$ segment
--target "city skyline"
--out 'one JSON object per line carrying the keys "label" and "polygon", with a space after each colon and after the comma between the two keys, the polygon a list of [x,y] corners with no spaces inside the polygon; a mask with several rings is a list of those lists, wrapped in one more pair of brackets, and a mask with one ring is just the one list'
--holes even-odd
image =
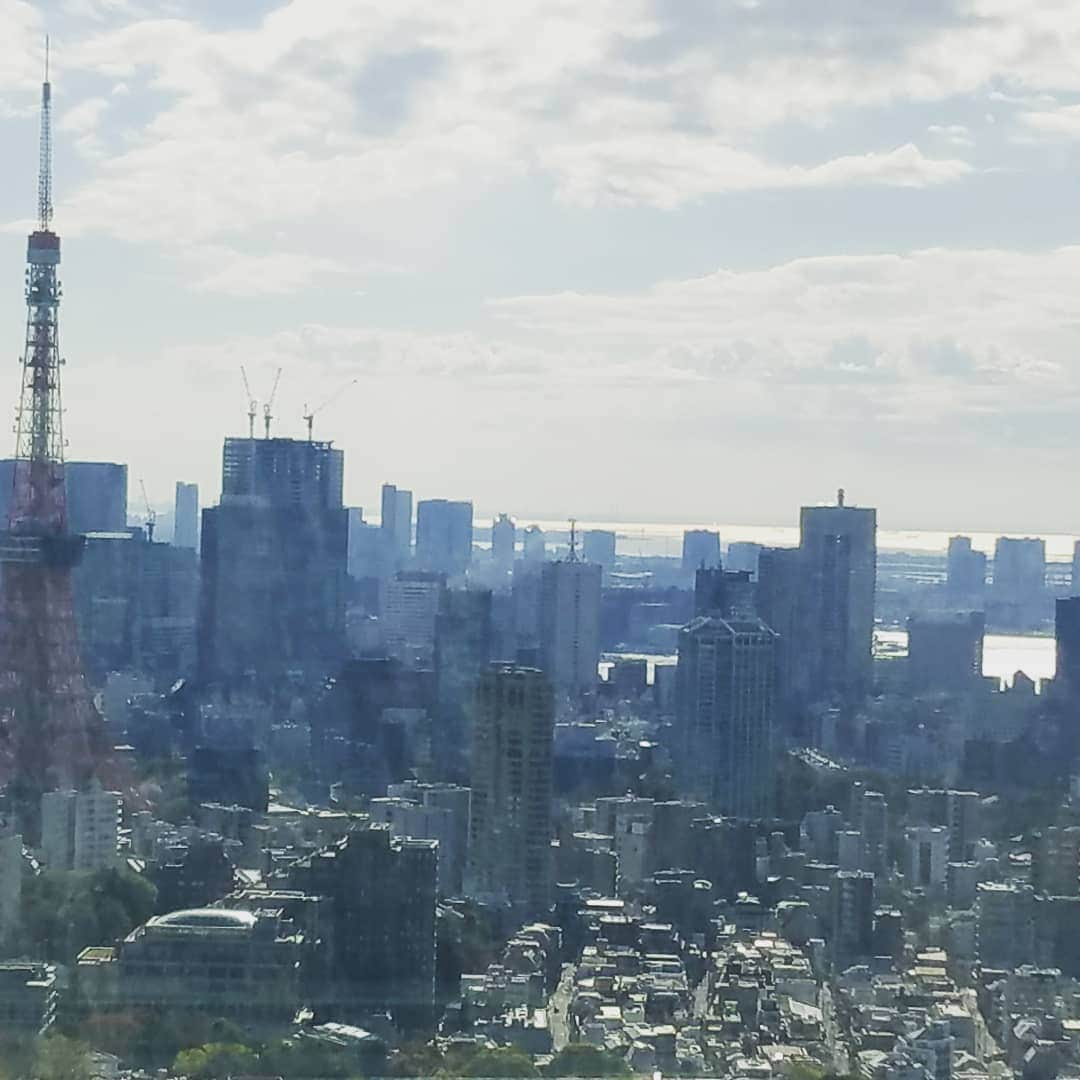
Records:
{"label": "city skyline", "polygon": [[[52,33],[57,107],[57,226],[65,234],[65,383],[70,409],[70,456],[125,461],[164,507],[177,479],[194,480],[213,502],[219,438],[246,430],[242,362],[261,400],[282,366],[275,432],[302,436],[304,406],[333,397],[314,427],[350,455],[346,500],[368,506],[387,477],[427,497],[472,497],[483,510],[631,520],[788,521],[788,507],[821,499],[841,481],[900,528],[1063,533],[1080,527],[1054,499],[1057,473],[1080,465],[1070,439],[1080,388],[1072,369],[1076,207],[1076,67],[1065,61],[1080,27],[1072,12],[978,0],[898,13],[867,35],[855,7],[821,23],[767,7],[743,7],[724,25],[706,9],[644,2],[574,11],[412,4],[379,10],[309,10],[303,2],[221,6],[87,1],[63,6],[10,2],[0,16],[0,134],[15,159],[33,154],[43,33]],[[17,267],[33,194],[31,177],[12,169],[0,181],[0,260]],[[24,312],[14,271],[0,303],[0,331],[17,340]],[[712,460],[724,479],[706,496],[680,463]],[[0,396],[15,401],[15,366],[0,372]],[[755,443],[754,470],[735,468],[748,441]],[[1051,13],[1057,34],[1039,33]]]}

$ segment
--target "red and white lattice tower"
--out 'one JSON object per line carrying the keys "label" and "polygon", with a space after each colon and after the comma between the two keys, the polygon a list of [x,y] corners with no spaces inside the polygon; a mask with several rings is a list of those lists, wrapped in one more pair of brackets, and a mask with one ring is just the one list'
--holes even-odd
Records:
{"label": "red and white lattice tower", "polygon": [[13,488],[6,533],[0,534],[0,716],[5,736],[2,762],[15,808],[25,831],[35,835],[39,796],[45,790],[84,786],[94,777],[101,759],[101,724],[83,674],[74,619],[71,572],[82,551],[83,538],[69,533],[66,505],[58,333],[60,239],[52,230],[51,131],[51,89],[46,68],[42,102],[37,228],[29,235],[26,274],[27,324],[17,429]]}

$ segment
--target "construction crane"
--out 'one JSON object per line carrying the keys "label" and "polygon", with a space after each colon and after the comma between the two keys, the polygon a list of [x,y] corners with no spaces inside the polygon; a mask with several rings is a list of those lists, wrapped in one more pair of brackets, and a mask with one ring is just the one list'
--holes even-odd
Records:
{"label": "construction crane", "polygon": [[281,374],[283,370],[279,367],[276,372],[272,389],[263,410],[264,416],[264,422],[265,438],[270,439],[270,432],[272,416],[272,408]]}
{"label": "construction crane", "polygon": [[336,399],[350,387],[358,382],[359,378],[351,378],[315,408],[309,410],[305,402],[303,418],[307,426],[307,436],[308,442],[313,442],[313,421],[315,416]]}
{"label": "construction crane", "polygon": [[249,438],[254,440],[255,434],[255,424],[257,412],[257,404],[252,394],[244,366],[241,363],[240,368],[248,403]]}
{"label": "construction crane", "polygon": [[156,512],[150,505],[147,494],[144,481],[140,478],[140,486],[146,509],[146,529],[148,542],[152,543],[156,524]]}

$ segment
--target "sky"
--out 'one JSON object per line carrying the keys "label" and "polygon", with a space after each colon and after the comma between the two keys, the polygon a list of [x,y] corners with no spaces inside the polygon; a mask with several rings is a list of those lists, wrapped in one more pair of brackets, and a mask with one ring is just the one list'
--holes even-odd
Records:
{"label": "sky", "polygon": [[280,366],[273,432],[303,436],[305,406],[317,407],[313,432],[346,450],[346,499],[377,512],[378,485],[391,480],[423,497],[473,498],[479,514],[636,521],[794,523],[798,505],[826,500],[839,485],[888,527],[1080,533],[1080,78],[1080,6],[1073,0],[816,0],[278,0],[0,0],[0,333],[12,361],[0,366],[0,401],[15,406],[24,326],[23,258],[34,209],[43,34],[51,35],[57,229],[63,240],[61,332],[69,457],[127,461],[136,511],[143,481],[153,503],[168,504],[175,479],[198,480],[206,503],[218,494],[222,437],[247,431],[243,365],[261,409]]}

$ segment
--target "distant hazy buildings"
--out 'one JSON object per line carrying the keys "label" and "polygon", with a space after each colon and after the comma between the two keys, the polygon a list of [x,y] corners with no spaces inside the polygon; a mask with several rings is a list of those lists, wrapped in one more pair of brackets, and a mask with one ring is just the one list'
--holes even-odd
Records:
{"label": "distant hazy buildings", "polygon": [[970,537],[964,536],[952,536],[948,544],[946,589],[954,603],[981,605],[986,583],[987,558],[984,553],[973,549]]}
{"label": "distant hazy buildings", "polygon": [[606,573],[614,568],[616,559],[616,535],[613,531],[596,529],[584,531],[582,545],[582,554],[585,562],[598,564]]}
{"label": "distant hazy buildings", "polygon": [[872,644],[876,574],[876,510],[843,505],[842,492],[835,506],[802,507],[800,518],[800,543],[803,581],[802,634],[799,646],[805,665],[805,688],[812,702],[830,699],[857,700],[869,692],[872,682]]}
{"label": "distant hazy buildings", "polygon": [[471,502],[440,499],[421,500],[417,505],[416,558],[421,569],[443,573],[451,577],[462,573],[468,568],[472,555],[473,529],[473,507]]}
{"label": "distant hazy buildings", "polygon": [[557,692],[574,696],[594,690],[598,679],[600,602],[601,598],[601,567],[595,564],[573,560],[545,563],[541,571],[539,605],[539,640],[541,665]]}
{"label": "distant hazy buildings", "polygon": [[740,542],[729,543],[727,551],[727,556],[724,564],[726,569],[730,571],[743,571],[756,575],[758,571],[758,565],[762,545],[752,542]]}
{"label": "distant hazy buildings", "polygon": [[759,619],[743,620],[706,616],[697,618],[680,632],[676,692],[675,758],[683,795],[701,799],[725,815],[754,818],[768,816],[771,810],[776,765],[775,688],[777,635]]}
{"label": "distant hazy buildings", "polygon": [[515,556],[516,528],[514,522],[507,514],[503,513],[492,523],[491,542],[491,548],[492,558],[499,570],[505,573],[511,570],[514,562]]}
{"label": "distant hazy buildings", "polygon": [[684,574],[691,575],[699,568],[718,568],[721,564],[721,550],[719,533],[707,530],[686,530],[683,535],[682,558],[682,569]]}
{"label": "distant hazy buildings", "polygon": [[206,682],[229,681],[251,674],[275,677],[292,671],[317,676],[334,668],[344,656],[348,515],[342,504],[343,454],[328,443],[301,440],[227,438],[224,445],[221,504],[203,511],[199,640],[199,669]]}
{"label": "distant hazy buildings", "polygon": [[523,537],[523,557],[526,561],[539,563],[546,560],[546,536],[542,528],[537,525],[530,525],[525,529]]}
{"label": "distant hazy buildings", "polygon": [[173,546],[198,551],[199,503],[199,492],[197,484],[177,481],[175,487],[174,514],[174,527]]}
{"label": "distant hazy buildings", "polygon": [[466,891],[474,897],[519,908],[524,915],[539,914],[547,910],[550,895],[551,851],[552,748],[554,725],[554,705],[551,684],[541,671],[509,665],[496,665],[484,673],[477,684],[472,712],[471,773],[472,796],[469,855]]}
{"label": "distant hazy buildings", "polygon": [[431,669],[434,661],[436,615],[440,605],[440,598],[445,588],[445,575],[441,573],[402,570],[385,584],[382,605],[382,619],[384,638],[389,655],[414,668]]}
{"label": "distant hazy buildings", "polygon": [[384,484],[381,493],[381,506],[380,529],[382,534],[384,549],[390,570],[399,569],[406,564],[411,555],[412,545],[412,509],[413,499],[412,492],[406,489],[400,489],[392,484]]}

